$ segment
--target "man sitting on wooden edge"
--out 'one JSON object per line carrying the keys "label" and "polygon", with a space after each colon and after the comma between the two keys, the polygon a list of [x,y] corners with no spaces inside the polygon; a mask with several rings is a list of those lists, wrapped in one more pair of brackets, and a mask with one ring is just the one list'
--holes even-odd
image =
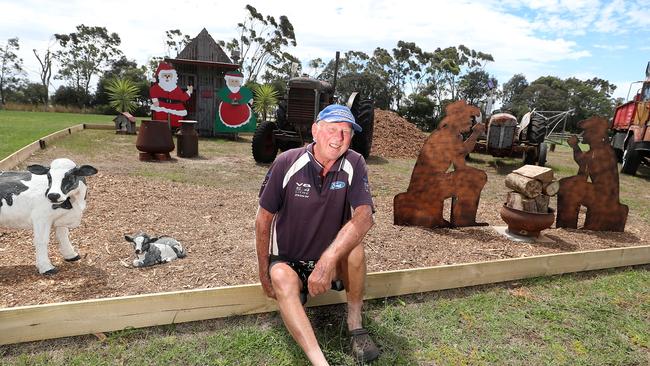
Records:
{"label": "man sitting on wooden edge", "polygon": [[256,219],[256,245],[261,283],[266,295],[276,299],[285,325],[314,366],[328,364],[318,343],[315,334],[301,302],[306,300],[306,295],[316,296],[329,290],[334,280],[342,279],[347,295],[347,324],[350,332],[353,357],[362,362],[372,361],[380,355],[378,349],[362,325],[362,310],[366,271],[365,255],[362,240],[374,223],[373,216],[374,208],[370,192],[365,161],[361,155],[348,149],[354,132],[362,131],[348,107],[340,105],[330,105],[320,112],[312,127],[313,143],[305,147],[290,150],[280,155],[272,165],[261,187],[258,212]]}

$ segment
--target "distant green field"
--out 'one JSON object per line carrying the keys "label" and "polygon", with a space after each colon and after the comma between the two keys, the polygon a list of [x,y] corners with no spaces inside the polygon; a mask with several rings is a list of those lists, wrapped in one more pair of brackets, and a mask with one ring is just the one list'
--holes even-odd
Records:
{"label": "distant green field", "polygon": [[11,111],[0,110],[0,161],[4,158],[28,144],[40,138],[49,134],[68,127],[82,123],[104,123],[108,124],[112,123],[113,116],[107,115],[82,114],[66,113],[36,112]]}

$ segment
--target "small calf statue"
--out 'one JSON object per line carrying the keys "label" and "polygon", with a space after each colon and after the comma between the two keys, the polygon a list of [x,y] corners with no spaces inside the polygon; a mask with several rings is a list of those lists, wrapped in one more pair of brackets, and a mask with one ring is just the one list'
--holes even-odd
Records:
{"label": "small calf statue", "polygon": [[167,236],[151,237],[144,233],[138,233],[133,236],[125,235],[125,240],[129,242],[133,245],[137,259],[133,261],[133,267],[144,267],[162,263],[166,263],[176,259],[186,257],[186,252],[178,241],[173,238]]}
{"label": "small calf statue", "polygon": [[36,267],[40,273],[49,275],[57,272],[56,268],[51,264],[48,254],[48,246],[51,228],[55,228],[56,237],[59,243],[59,250],[66,261],[75,261],[81,258],[70,243],[69,236],[69,229],[80,225],[83,212],[86,207],[86,198],[87,188],[84,177],[93,175],[97,173],[97,169],[89,165],[77,166],[72,160],[63,158],[53,160],[49,167],[38,165],[31,165],[27,167],[27,171],[12,171],[0,172],[0,227],[27,229],[33,229],[33,242],[36,253]]}

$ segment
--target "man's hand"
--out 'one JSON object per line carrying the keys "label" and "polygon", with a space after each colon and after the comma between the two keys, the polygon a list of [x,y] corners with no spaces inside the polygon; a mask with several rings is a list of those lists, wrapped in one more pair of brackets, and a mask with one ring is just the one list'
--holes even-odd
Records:
{"label": "man's hand", "polygon": [[276,299],[276,296],[273,288],[268,269],[264,270],[260,270],[259,273],[259,277],[262,288],[266,296],[270,297],[271,298]]}
{"label": "man's hand", "polygon": [[485,125],[486,124],[478,122],[480,123],[476,123],[472,128],[472,133],[481,133],[485,132]]}
{"label": "man's hand", "polygon": [[331,284],[336,272],[336,261],[332,259],[327,255],[323,255],[316,264],[308,280],[308,286],[309,294],[313,297],[318,295],[324,293],[331,288]]}
{"label": "man's hand", "polygon": [[570,147],[574,148],[578,146],[578,139],[576,135],[572,135],[567,139],[567,143]]}
{"label": "man's hand", "polygon": [[152,102],[153,106],[159,107],[157,106],[159,106],[159,102],[157,98],[153,98],[152,100],[153,104]]}
{"label": "man's hand", "polygon": [[188,85],[187,88],[187,94],[190,95],[193,93],[193,87],[192,85]]}

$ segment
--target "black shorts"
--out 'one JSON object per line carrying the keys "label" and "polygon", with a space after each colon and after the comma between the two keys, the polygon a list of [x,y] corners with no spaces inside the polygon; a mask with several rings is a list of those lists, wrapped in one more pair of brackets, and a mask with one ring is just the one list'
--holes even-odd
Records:
{"label": "black shorts", "polygon": [[302,284],[301,293],[308,293],[308,279],[314,269],[315,265],[317,261],[293,261],[287,260],[279,256],[270,255],[269,262],[269,271],[274,264],[281,263],[285,263],[294,270],[298,276]]}
{"label": "black shorts", "polygon": [[[279,256],[270,255],[269,260],[269,273],[272,266],[278,263],[285,263],[297,273],[302,285],[300,291],[300,300],[303,305],[306,303],[309,294],[308,285],[308,279],[313,271],[317,261],[293,261],[287,260]],[[341,280],[334,280],[332,283],[331,289],[338,291],[342,291],[344,288],[343,284]]]}

